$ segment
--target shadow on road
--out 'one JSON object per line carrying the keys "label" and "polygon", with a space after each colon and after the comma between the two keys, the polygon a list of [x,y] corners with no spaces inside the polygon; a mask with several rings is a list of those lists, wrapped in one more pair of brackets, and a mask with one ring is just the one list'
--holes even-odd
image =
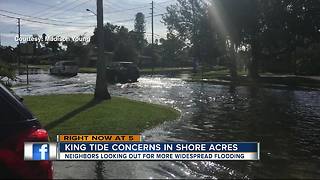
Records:
{"label": "shadow on road", "polygon": [[94,99],[89,102],[78,108],[66,114],[60,118],[53,121],[46,125],[45,126],[44,128],[48,130],[50,130],[55,127],[64,122],[70,119],[80,113],[84,111],[101,103],[103,101],[95,100]]}
{"label": "shadow on road", "polygon": [[103,174],[104,169],[103,162],[104,161],[98,161],[96,164],[95,168],[96,178],[99,179],[104,179]]}

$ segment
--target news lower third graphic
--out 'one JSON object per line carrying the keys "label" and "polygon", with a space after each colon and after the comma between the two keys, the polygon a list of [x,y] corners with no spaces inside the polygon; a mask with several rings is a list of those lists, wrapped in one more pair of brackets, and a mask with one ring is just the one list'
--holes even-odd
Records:
{"label": "news lower third graphic", "polygon": [[32,145],[33,151],[33,159],[36,160],[49,160],[49,144],[45,143],[46,144],[34,144]]}
{"label": "news lower third graphic", "polygon": [[56,160],[57,154],[57,143],[39,142],[25,142],[24,147],[24,159],[27,160]]}
{"label": "news lower third graphic", "polygon": [[141,135],[59,135],[57,138],[57,142],[50,143],[46,142],[41,143],[37,142],[25,142],[25,160],[33,160],[37,161],[46,160],[167,160],[165,161],[172,160],[260,160],[260,143],[256,142],[143,142]]}

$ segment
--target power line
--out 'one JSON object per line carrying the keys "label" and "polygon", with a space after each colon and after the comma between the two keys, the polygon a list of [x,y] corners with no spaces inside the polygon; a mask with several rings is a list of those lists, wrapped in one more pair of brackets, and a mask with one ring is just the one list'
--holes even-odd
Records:
{"label": "power line", "polygon": [[[76,22],[69,22],[65,21],[57,20],[46,18],[41,18],[27,15],[19,13],[17,13],[5,10],[0,9],[0,11],[12,14],[23,16],[30,18],[38,19],[43,20],[53,21],[55,22],[70,23],[74,23]],[[86,23],[76,23],[78,24],[88,24]]]}
{"label": "power line", "polygon": [[33,0],[24,0],[30,2],[36,5],[49,7],[52,8],[50,7],[54,7],[54,5],[50,5],[38,2],[37,2]]}
{"label": "power line", "polygon": [[167,11],[167,7],[162,6],[158,4],[155,4],[155,9],[160,10],[158,11],[166,12]]}
{"label": "power line", "polygon": [[145,9],[148,7],[150,7],[146,5],[144,6],[138,7],[125,9],[114,11],[104,13],[106,14],[121,13],[121,12],[134,10]]}
{"label": "power line", "polygon": [[55,19],[59,19],[57,20],[64,19],[79,19],[82,18],[80,19],[86,18],[90,18],[94,16],[95,18],[96,15],[91,14],[93,15],[89,14],[87,15],[80,16],[70,17],[65,17],[53,18]]}
{"label": "power line", "polygon": [[[72,30],[70,31],[59,33],[53,36],[59,36],[57,35],[61,36],[61,35],[70,33],[74,32],[78,32],[80,30]],[[81,31],[87,31],[88,30],[92,28],[93,27],[88,27],[90,28],[81,29]],[[87,32],[85,32],[85,33],[86,33]]]}
{"label": "power line", "polygon": [[166,7],[161,4],[157,3],[155,5],[162,8],[166,9],[167,7],[166,5]]}
{"label": "power line", "polygon": [[54,5],[50,5],[36,1],[32,0],[24,0],[27,1],[35,5],[49,7],[51,8],[56,6]]}
{"label": "power line", "polygon": [[155,21],[155,24],[162,26],[164,25],[164,24],[158,21]]}
{"label": "power line", "polygon": [[119,9],[120,10],[124,10],[135,9],[139,9],[141,7],[149,7],[149,3],[141,3],[145,5],[141,6],[138,6],[130,8],[124,7],[125,6],[121,6],[117,3],[114,3],[110,1],[107,2],[110,4],[106,5],[103,5],[108,8],[109,8],[108,5],[110,5]]}
{"label": "power line", "polygon": [[[42,24],[51,25],[58,26],[62,26],[77,27],[95,27],[93,26],[82,26],[78,25],[62,24],[52,23],[44,22],[33,20],[23,18],[19,18],[22,20],[34,23]],[[16,17],[3,14],[0,14],[0,16],[6,17],[8,18],[17,19],[20,17]]]}
{"label": "power line", "polygon": [[77,5],[70,8],[66,9],[61,12],[54,14],[53,14],[47,17],[49,18],[53,16],[64,14],[66,12],[74,9],[80,6],[82,6],[82,5],[87,3],[91,1],[92,0],[87,0]]}
{"label": "power line", "polygon": [[10,19],[0,19],[0,22],[9,23],[11,23],[16,20]]}
{"label": "power line", "polygon": [[62,1],[62,3],[56,5],[50,8],[50,7],[45,9],[32,14],[30,14],[34,16],[35,15],[40,15],[41,13],[41,15],[45,13],[48,13],[49,10],[57,9],[63,7],[60,5],[66,5],[64,6],[70,5],[78,1],[79,0],[76,0],[69,2],[65,4],[64,2],[66,1]]}
{"label": "power line", "polygon": [[[130,19],[119,20],[111,22],[112,24],[116,23],[120,23],[125,22],[133,21],[136,19],[132,18]],[[167,13],[165,13],[163,14],[158,14],[154,15],[154,17],[161,16],[165,14]],[[151,16],[146,16],[145,19],[153,17]]]}
{"label": "power line", "polygon": [[[114,3],[110,1],[108,1],[108,4],[119,9],[120,10],[121,10],[123,9],[124,8],[116,3]],[[105,4],[104,6],[106,6]]]}
{"label": "power line", "polygon": [[154,6],[154,9],[160,10],[164,10],[159,8],[157,8],[159,7]]}
{"label": "power line", "polygon": [[172,2],[172,0],[166,0],[168,1],[156,2],[156,4],[162,4],[170,2]]}

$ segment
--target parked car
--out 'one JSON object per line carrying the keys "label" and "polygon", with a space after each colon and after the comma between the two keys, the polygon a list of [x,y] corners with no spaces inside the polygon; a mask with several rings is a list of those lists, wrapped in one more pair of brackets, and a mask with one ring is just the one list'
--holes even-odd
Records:
{"label": "parked car", "polygon": [[24,161],[24,142],[48,142],[49,139],[47,131],[43,129],[39,122],[23,104],[21,99],[13,94],[0,83],[0,153],[0,178],[14,178],[20,179],[24,178],[31,179],[52,179],[53,173],[52,161]]}
{"label": "parked car", "polygon": [[54,66],[50,67],[50,74],[54,75],[67,76],[73,76],[77,75],[77,74],[79,70],[78,66],[75,62],[71,61],[58,61]]}
{"label": "parked car", "polygon": [[140,73],[138,67],[132,62],[112,62],[110,66],[107,67],[107,76],[108,82],[115,83],[119,82],[122,83],[133,82],[137,82],[138,78],[140,77]]}

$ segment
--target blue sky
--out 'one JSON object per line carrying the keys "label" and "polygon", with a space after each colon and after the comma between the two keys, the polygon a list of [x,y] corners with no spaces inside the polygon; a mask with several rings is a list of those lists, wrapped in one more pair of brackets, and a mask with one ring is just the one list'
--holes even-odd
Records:
{"label": "blue sky", "polygon": [[[45,1],[41,0],[0,0],[0,14],[9,16],[22,18],[21,23],[21,35],[28,35],[45,33],[48,35],[57,35],[65,37],[82,35],[91,36],[95,25],[96,25],[96,17],[85,9],[87,8],[95,12],[96,10],[96,0],[49,0]],[[119,25],[123,25],[130,30],[133,29],[134,21],[134,17],[137,12],[141,12],[145,14],[146,17],[150,16],[151,10],[151,0],[104,0],[104,22],[110,22]],[[0,16],[0,27],[1,45],[7,45],[16,46],[16,43],[14,39],[17,34],[17,19]],[[155,38],[165,37],[166,31],[166,27],[161,22],[161,16],[155,16],[154,21],[154,26]],[[166,12],[165,7],[176,2],[173,0],[154,0],[154,14],[156,15],[161,14]],[[151,18],[146,18],[146,37],[150,42],[151,36]],[[57,25],[42,24],[25,20],[38,21]]]}

